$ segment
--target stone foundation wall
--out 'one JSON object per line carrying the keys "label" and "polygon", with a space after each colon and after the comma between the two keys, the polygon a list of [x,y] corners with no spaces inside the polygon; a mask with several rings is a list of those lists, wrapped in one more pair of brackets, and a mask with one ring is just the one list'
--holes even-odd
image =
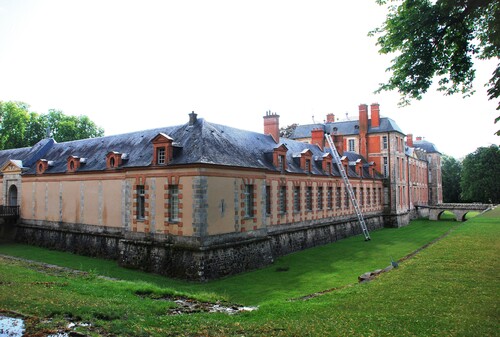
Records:
{"label": "stone foundation wall", "polygon": [[100,257],[108,259],[117,259],[119,255],[118,252],[118,243],[121,238],[117,235],[104,233],[88,232],[80,230],[73,230],[57,228],[50,226],[43,227],[23,224],[18,224],[16,232],[16,241],[36,246],[40,246],[46,248],[64,251],[68,251],[76,254],[95,257]]}
{"label": "stone foundation wall", "polygon": [[[333,242],[363,233],[355,217],[336,222],[311,224],[296,224],[292,227],[285,226],[269,229],[265,232],[233,234],[225,236],[207,237],[203,242],[198,239],[179,238],[172,236],[155,237],[150,235],[134,236],[119,232],[107,232],[105,228],[75,224],[45,223],[28,224],[22,223],[17,225],[16,241],[24,243],[89,256],[93,256],[117,260],[119,264],[125,267],[134,268],[171,277],[199,281],[205,281],[264,267],[272,263],[276,257],[309,248]],[[369,231],[383,227],[382,215],[364,217]]]}
{"label": "stone foundation wall", "polygon": [[397,228],[405,226],[409,224],[411,217],[411,213],[409,210],[408,212],[395,214],[393,213],[389,214],[385,214],[383,217],[384,226],[386,227],[393,228]]}
{"label": "stone foundation wall", "polygon": [[[273,256],[278,257],[309,248],[334,242],[349,237],[356,235],[361,235],[362,231],[357,218],[349,218],[342,221],[331,222],[329,223],[305,226],[291,230],[287,229],[275,230],[269,233],[272,243]],[[381,216],[364,216],[366,225],[369,231],[382,228],[383,222]]]}

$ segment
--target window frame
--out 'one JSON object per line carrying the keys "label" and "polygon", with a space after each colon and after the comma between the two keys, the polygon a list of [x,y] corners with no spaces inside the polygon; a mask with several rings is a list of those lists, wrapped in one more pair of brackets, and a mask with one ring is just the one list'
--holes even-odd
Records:
{"label": "window frame", "polygon": [[313,210],[312,193],[312,186],[307,186],[306,188],[305,195],[306,211],[311,211]]}
{"label": "window frame", "polygon": [[300,186],[294,186],[293,193],[293,206],[294,212],[300,212],[301,208],[301,204],[300,199],[301,195],[300,194]]}
{"label": "window frame", "polygon": [[323,193],[323,186],[317,186],[317,206],[318,210],[323,210],[324,208]]}
{"label": "window frame", "polygon": [[244,217],[247,218],[253,218],[254,216],[254,185],[252,184],[245,184],[243,193],[244,197]]}
{"label": "window frame", "polygon": [[165,147],[157,147],[156,150],[156,164],[160,165],[164,165],[166,162],[166,151]]}
{"label": "window frame", "polygon": [[179,216],[180,214],[179,209],[180,211],[179,202],[180,202],[179,197],[179,186],[177,185],[169,185],[168,189],[169,191],[169,222],[178,222],[180,221],[180,217]]}
{"label": "window frame", "polygon": [[136,188],[136,194],[137,192],[136,201],[137,202],[136,209],[136,216],[137,220],[142,221],[145,219],[145,185],[137,185]]}
{"label": "window frame", "polygon": [[281,214],[287,213],[286,212],[286,205],[287,201],[286,194],[286,185],[281,185],[279,189],[279,210]]}

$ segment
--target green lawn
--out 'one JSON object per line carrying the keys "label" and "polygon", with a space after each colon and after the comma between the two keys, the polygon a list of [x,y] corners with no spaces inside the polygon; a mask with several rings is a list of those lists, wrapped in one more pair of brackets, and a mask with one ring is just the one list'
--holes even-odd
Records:
{"label": "green lawn", "polygon": [[[364,242],[361,237],[350,238],[330,245],[314,248],[278,259],[275,264],[267,268],[203,284],[189,283],[117,267],[115,262],[89,258],[22,245],[0,245],[0,254],[8,254],[89,271],[87,276],[56,272],[25,263],[0,259],[0,310],[13,310],[33,317],[29,324],[31,332],[60,325],[69,318],[92,323],[91,327],[79,328],[99,336],[108,334],[144,336],[187,335],[243,335],[322,336],[326,335],[403,336],[427,335],[468,336],[498,336],[499,299],[498,262],[500,208],[465,222],[419,220],[404,228],[379,230],[371,233],[372,241]],[[214,300],[219,299],[247,305],[259,305],[259,310],[233,316],[207,313],[173,316],[167,315],[167,311],[175,305],[170,301],[163,301],[137,296],[137,293],[152,293],[159,297],[172,293],[183,293],[195,298]],[[399,259],[452,229],[451,234],[403,263],[396,269],[366,284],[356,284],[358,275],[390,264],[391,258]],[[343,288],[306,301],[290,299],[337,287]],[[107,280],[95,277],[100,274],[119,278],[123,281]],[[47,317],[53,318],[50,322],[42,323]]]}

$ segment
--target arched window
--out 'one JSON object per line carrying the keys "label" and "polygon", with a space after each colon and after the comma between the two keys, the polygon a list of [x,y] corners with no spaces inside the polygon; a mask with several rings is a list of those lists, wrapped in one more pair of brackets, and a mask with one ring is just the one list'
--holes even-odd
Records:
{"label": "arched window", "polygon": [[17,189],[16,185],[12,185],[9,187],[8,198],[8,205],[11,206],[17,206]]}

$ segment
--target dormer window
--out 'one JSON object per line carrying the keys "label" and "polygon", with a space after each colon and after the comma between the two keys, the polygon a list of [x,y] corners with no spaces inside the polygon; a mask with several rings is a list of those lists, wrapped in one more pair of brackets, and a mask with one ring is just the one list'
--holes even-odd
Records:
{"label": "dormer window", "polygon": [[153,156],[152,165],[165,165],[169,163],[173,158],[173,139],[164,133],[160,133],[152,139],[153,149]]}
{"label": "dormer window", "polygon": [[108,153],[106,157],[106,167],[109,169],[115,169],[119,167],[122,163],[122,155],[120,152],[112,151]]}
{"label": "dormer window", "polygon": [[281,145],[278,147],[274,148],[273,153],[273,164],[281,173],[285,172],[287,168],[286,161],[286,154],[288,150],[286,146],[285,145]]}
{"label": "dormer window", "polygon": [[41,159],[37,161],[36,169],[36,173],[39,174],[43,174],[47,169],[49,165],[48,166],[48,161],[45,159]]}
{"label": "dormer window", "polygon": [[332,155],[329,153],[327,153],[323,155],[322,159],[322,168],[324,172],[328,174],[332,174]]}
{"label": "dormer window", "polygon": [[312,168],[311,169],[311,164],[312,152],[308,149],[304,149],[300,154],[300,165],[301,169],[305,171],[306,173],[310,173]]}
{"label": "dormer window", "polygon": [[78,170],[80,166],[80,158],[76,156],[69,156],[67,160],[67,171],[68,173],[72,173]]}

